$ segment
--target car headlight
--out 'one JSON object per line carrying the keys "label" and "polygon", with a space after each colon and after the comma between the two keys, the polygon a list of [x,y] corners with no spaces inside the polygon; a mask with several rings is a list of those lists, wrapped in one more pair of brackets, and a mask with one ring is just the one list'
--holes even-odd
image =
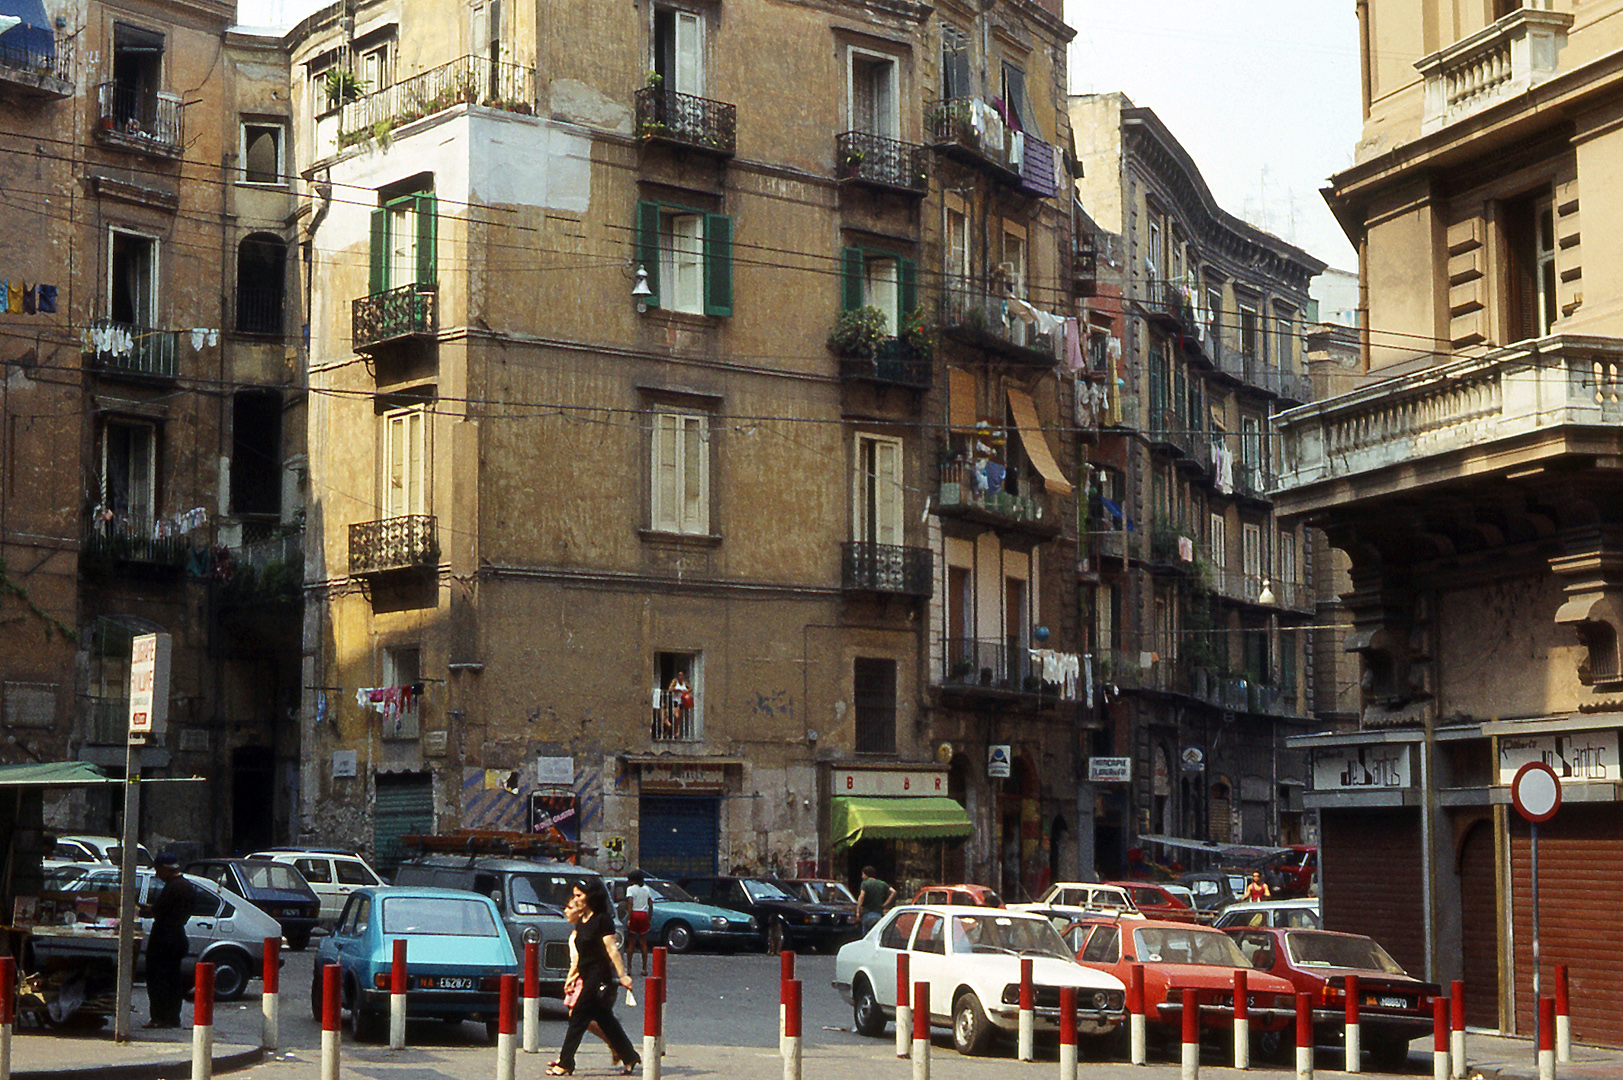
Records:
{"label": "car headlight", "polygon": [[758,923],[755,917],[751,916],[747,922],[748,929],[752,931],[758,930]]}
{"label": "car headlight", "polygon": [[541,934],[538,928],[530,925],[523,930],[522,939],[525,943],[539,943],[541,939]]}
{"label": "car headlight", "polygon": [[726,930],[729,921],[723,916],[716,916],[711,918],[711,924],[713,929],[722,930]]}
{"label": "car headlight", "polygon": [[1092,1005],[1095,1010],[1104,1010],[1108,1008],[1109,1002],[1109,991],[1099,990],[1092,995]]}

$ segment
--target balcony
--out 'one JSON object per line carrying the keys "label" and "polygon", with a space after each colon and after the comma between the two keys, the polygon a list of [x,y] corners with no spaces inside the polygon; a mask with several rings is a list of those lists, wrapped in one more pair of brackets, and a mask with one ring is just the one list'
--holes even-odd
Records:
{"label": "balcony", "polygon": [[645,141],[662,143],[698,150],[724,158],[731,158],[735,152],[736,130],[736,105],[665,90],[661,85],[642,86],[635,94],[636,134]]}
{"label": "balcony", "polygon": [[402,571],[430,571],[438,565],[439,553],[436,536],[436,518],[431,515],[412,515],[349,525],[349,569],[352,576],[374,575]]}
{"label": "balcony", "polygon": [[919,195],[927,194],[929,187],[928,155],[924,147],[865,132],[850,131],[837,135],[836,154],[836,174],[841,181],[887,190]]}
{"label": "balcony", "polygon": [[181,96],[167,91],[152,92],[113,81],[100,83],[97,88],[97,138],[105,144],[160,157],[179,158],[184,151],[184,128]]}
{"label": "balcony", "polygon": [[928,598],[933,592],[932,553],[928,549],[864,542],[848,542],[842,545],[842,587],[848,591],[919,598]]}
{"label": "balcony", "polygon": [[98,319],[92,323],[88,336],[87,354],[95,368],[107,375],[148,379],[171,380],[177,377],[180,332],[156,329],[107,319]]}
{"label": "balcony", "polygon": [[1196,544],[1185,527],[1156,525],[1150,530],[1150,557],[1152,563],[1183,572],[1194,573]]}
{"label": "balcony", "polygon": [[889,338],[878,344],[872,357],[842,356],[840,360],[840,378],[845,381],[859,381],[926,391],[932,385],[933,367],[930,355],[920,352],[902,338]]}
{"label": "balcony", "polygon": [[1534,0],[1474,34],[1414,63],[1424,78],[1424,111],[1421,130],[1426,135],[1499,103],[1519,96],[1558,74],[1558,60],[1574,18],[1572,13],[1550,10],[1553,0]]}
{"label": "balcony", "polygon": [[1200,335],[1200,324],[1187,284],[1169,280],[1151,279],[1145,283],[1147,296],[1138,303],[1148,317],[1176,333],[1188,338],[1198,339]]}
{"label": "balcony", "polygon": [[[1067,699],[1065,687],[1060,683],[1044,681],[1027,647],[1015,641],[982,640],[970,638],[945,638],[942,643],[943,647],[938,687],[945,693],[996,697],[1041,706]],[[1081,683],[1078,679],[1069,692],[1072,696],[1081,692]]]}
{"label": "balcony", "polygon": [[338,144],[343,147],[382,130],[386,131],[465,103],[528,116],[534,112],[535,69],[467,54],[448,63],[399,81],[388,87],[343,103],[338,121]]}
{"label": "balcony", "polygon": [[1054,365],[1062,342],[1060,333],[1041,334],[1031,325],[1011,313],[1006,295],[966,285],[944,287],[939,300],[938,325],[942,332],[964,343],[993,351],[1010,360],[1047,369]]}
{"label": "balcony", "polygon": [[352,348],[358,352],[366,353],[391,343],[411,338],[431,337],[437,334],[437,288],[433,285],[410,284],[352,301]]}
{"label": "balcony", "polygon": [[[1077,235],[1073,244],[1069,266],[1069,277],[1072,295],[1079,298],[1094,297],[1097,292],[1098,243],[1096,235],[1090,230],[1085,230]],[[1101,370],[1096,365],[1093,370]]]}
{"label": "balcony", "polygon": [[1050,497],[1043,489],[1027,487],[1021,494],[987,489],[992,485],[984,473],[968,462],[954,461],[943,464],[935,508],[940,516],[964,521],[996,530],[1014,530],[1045,539],[1057,536],[1061,530],[1059,506],[1050,504]]}
{"label": "balcony", "polygon": [[1279,397],[1302,403],[1312,400],[1311,380],[1305,375],[1275,366],[1260,358],[1247,354],[1242,357],[1242,380],[1249,385]]}
{"label": "balcony", "polygon": [[1260,598],[1264,577],[1259,574],[1250,574],[1230,567],[1213,565],[1210,569],[1212,590],[1219,596],[1229,600],[1260,606]]}
{"label": "balcony", "polygon": [[1272,492],[1278,487],[1278,479],[1271,470],[1254,464],[1241,461],[1235,463],[1233,470],[1234,493],[1240,497],[1261,501],[1272,501]]}
{"label": "balcony", "polygon": [[1062,179],[1058,156],[1051,145],[1028,134],[1010,129],[994,105],[980,98],[952,98],[933,101],[926,105],[926,130],[932,146],[939,153],[987,173],[1000,182],[1033,197],[1048,198],[1057,194]]}
{"label": "balcony", "polygon": [[169,575],[178,574],[185,566],[191,550],[188,541],[181,536],[157,537],[153,521],[119,515],[106,520],[94,521],[87,530],[80,550],[80,568],[89,576],[103,576],[126,573]]}
{"label": "balcony", "polygon": [[11,40],[0,43],[0,85],[18,96],[62,100],[73,93],[71,38],[58,39],[51,30],[36,27],[16,28],[7,35]]}

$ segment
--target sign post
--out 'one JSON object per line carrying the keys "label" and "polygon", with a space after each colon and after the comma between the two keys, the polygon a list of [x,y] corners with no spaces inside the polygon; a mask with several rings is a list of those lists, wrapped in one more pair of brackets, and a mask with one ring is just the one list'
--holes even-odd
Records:
{"label": "sign post", "polygon": [[165,730],[169,697],[171,637],[163,632],[133,637],[130,667],[128,736],[127,740],[120,880],[120,898],[115,1025],[115,1042],[129,1042],[135,954],[136,898],[137,893],[136,856],[140,810],[140,764],[139,749]]}
{"label": "sign post", "polygon": [[1542,1000],[1540,983],[1539,864],[1538,845],[1540,824],[1552,818],[1560,807],[1562,799],[1561,782],[1554,770],[1542,761],[1529,761],[1520,767],[1512,780],[1511,789],[1512,802],[1516,810],[1530,824],[1531,922],[1531,945],[1533,972],[1533,995],[1535,1011],[1535,1045],[1541,1047],[1539,1026],[1542,1022],[1542,1013],[1538,1012]]}

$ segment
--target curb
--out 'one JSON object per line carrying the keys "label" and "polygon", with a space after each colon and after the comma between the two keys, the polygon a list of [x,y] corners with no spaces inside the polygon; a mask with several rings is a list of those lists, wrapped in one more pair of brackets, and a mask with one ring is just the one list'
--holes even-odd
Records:
{"label": "curb", "polygon": [[[13,1080],[190,1080],[192,1063],[189,1055],[182,1060],[136,1062],[127,1064],[105,1065],[76,1064],[58,1069],[14,1069],[11,1073]],[[259,1063],[265,1058],[265,1050],[260,1046],[212,1056],[212,1071],[217,1074],[240,1070]]]}

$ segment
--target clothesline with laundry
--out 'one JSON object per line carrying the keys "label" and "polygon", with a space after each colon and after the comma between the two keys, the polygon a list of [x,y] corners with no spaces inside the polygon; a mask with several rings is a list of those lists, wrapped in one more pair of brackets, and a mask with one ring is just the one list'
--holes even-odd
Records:
{"label": "clothesline with laundry", "polygon": [[370,709],[380,714],[386,723],[393,722],[398,726],[403,716],[414,711],[424,692],[422,681],[409,684],[393,686],[358,688],[355,693],[356,706],[363,710]]}
{"label": "clothesline with laundry", "polygon": [[0,312],[15,314],[57,313],[58,286],[53,284],[37,284],[29,287],[23,279],[8,278],[0,279]]}

